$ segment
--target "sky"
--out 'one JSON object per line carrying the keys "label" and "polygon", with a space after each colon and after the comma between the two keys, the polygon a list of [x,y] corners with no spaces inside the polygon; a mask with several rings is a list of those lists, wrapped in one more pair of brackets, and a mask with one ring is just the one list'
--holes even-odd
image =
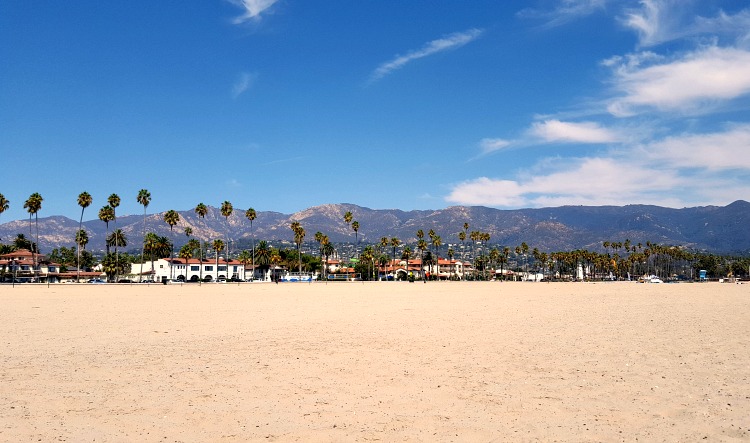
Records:
{"label": "sky", "polygon": [[440,0],[309,0],[97,1],[82,0],[71,2],[0,1],[0,191],[11,203],[0,222],[28,218],[22,203],[35,191],[45,198],[39,216],[62,215],[78,220],[77,194],[87,190],[94,199],[84,218],[93,220],[112,192],[122,197],[118,215],[143,213],[135,198],[141,188],[152,193],[148,213],[192,209],[199,202],[218,207],[226,199],[236,208],[291,213],[325,203],[351,203],[375,209],[439,209],[456,205],[476,205],[507,209],[575,205],[655,204],[674,208],[725,204],[750,197],[750,11],[747,0],[474,0],[467,2]]}

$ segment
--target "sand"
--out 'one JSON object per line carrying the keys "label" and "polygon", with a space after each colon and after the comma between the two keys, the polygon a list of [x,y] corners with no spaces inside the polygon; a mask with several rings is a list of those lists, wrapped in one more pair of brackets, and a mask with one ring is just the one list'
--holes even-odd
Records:
{"label": "sand", "polygon": [[750,284],[523,283],[491,282],[465,283],[325,283],[168,285],[0,285],[0,441],[151,442],[316,441],[750,441]]}

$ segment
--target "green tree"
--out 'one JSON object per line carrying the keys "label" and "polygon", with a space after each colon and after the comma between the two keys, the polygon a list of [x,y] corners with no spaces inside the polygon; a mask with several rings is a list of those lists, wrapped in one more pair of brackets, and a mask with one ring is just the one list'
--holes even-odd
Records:
{"label": "green tree", "polygon": [[34,266],[35,278],[38,282],[38,270],[37,255],[39,247],[38,217],[38,213],[42,208],[43,197],[37,192],[31,194],[24,204],[24,209],[26,209],[29,214],[29,227],[31,232],[31,217],[34,216],[36,229],[36,247],[32,249],[33,265]]}
{"label": "green tree", "polygon": [[0,215],[9,209],[9,201],[1,192],[0,195]]}
{"label": "green tree", "polygon": [[[173,237],[173,227],[179,222],[180,218],[179,214],[174,210],[168,210],[164,215],[164,221],[169,225],[170,229],[170,233]],[[174,279],[174,268],[173,263],[170,267],[171,271],[170,279]],[[172,250],[170,252],[170,258],[172,259],[174,255],[174,251],[172,246]],[[174,243],[174,237],[171,242]]]}
{"label": "green tree", "polygon": [[[197,215],[198,215],[200,219],[204,219],[208,212],[208,208],[205,204],[201,202],[201,203],[197,204],[194,210]],[[201,264],[199,272],[200,278],[199,276],[199,281],[203,282],[203,274],[202,276],[203,267],[202,262],[204,257],[203,254],[203,248],[200,248],[199,257]]]}
{"label": "green tree", "polygon": [[[220,239],[215,239],[212,244],[212,248],[214,249],[215,253],[215,260],[217,276],[217,281],[220,276],[218,273],[219,271],[219,254],[222,249],[224,249],[225,245],[223,241]],[[225,259],[225,261],[228,265],[228,259]],[[227,264],[227,268],[228,270],[228,266]]]}
{"label": "green tree", "polygon": [[[82,221],[85,209],[90,206],[93,200],[91,195],[85,191],[80,193],[77,200],[77,204],[82,208],[79,223],[79,231],[83,230],[82,229]],[[80,245],[77,252],[77,268],[80,268]],[[80,277],[80,271],[77,271],[77,279],[81,278]]]}
{"label": "green tree", "polygon": [[141,262],[139,281],[142,281],[143,267],[143,259],[145,255],[146,235],[146,213],[147,207],[151,201],[151,195],[149,191],[145,189],[141,189],[138,193],[137,198],[137,202],[143,206],[144,210],[143,238],[143,242],[141,256],[142,261]]}
{"label": "green tree", "polygon": [[270,268],[272,251],[268,244],[265,240],[261,240],[258,244],[255,250],[255,256],[254,258],[255,262],[262,270],[266,271]]}
{"label": "green tree", "polygon": [[299,222],[295,220],[291,223],[290,227],[293,232],[294,236],[294,241],[297,246],[297,252],[299,256],[299,272],[302,273],[301,250],[301,245],[304,239],[305,235],[305,231]]}
{"label": "green tree", "polygon": [[[115,215],[114,214],[114,209],[110,206],[106,205],[101,208],[98,213],[98,217],[101,221],[105,222],[105,240],[109,235],[108,226],[109,222],[114,220]],[[106,254],[110,253],[109,249],[109,245],[105,243]]]}
{"label": "green tree", "polygon": [[81,250],[85,248],[89,240],[87,233],[83,228],[77,231],[75,240],[77,247],[77,265],[78,269],[77,274],[77,279],[81,278],[80,277],[80,262]]}
{"label": "green tree", "polygon": [[251,207],[245,211],[245,217],[249,220],[250,224],[251,236],[251,250],[252,254],[251,256],[253,273],[253,277],[250,278],[253,279],[255,270],[255,241],[253,227],[253,221],[256,219],[257,215],[256,211]]}
{"label": "green tree", "polygon": [[229,227],[228,217],[232,215],[233,211],[233,205],[228,201],[224,201],[221,206],[221,214],[225,217],[226,225],[226,258],[228,263],[230,255],[229,246],[230,248]]}

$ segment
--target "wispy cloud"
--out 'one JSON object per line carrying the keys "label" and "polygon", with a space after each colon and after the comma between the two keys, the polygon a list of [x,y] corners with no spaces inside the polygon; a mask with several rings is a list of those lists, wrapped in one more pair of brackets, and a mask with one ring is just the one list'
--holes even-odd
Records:
{"label": "wispy cloud", "polygon": [[233,24],[241,24],[251,20],[259,20],[262,14],[275,4],[279,0],[228,0],[233,4],[243,9],[243,14],[231,20]]}
{"label": "wispy cloud", "polygon": [[723,131],[701,134],[686,134],[668,137],[614,151],[610,154],[593,157],[559,158],[554,161],[541,160],[533,171],[520,173],[514,179],[481,177],[455,184],[445,199],[448,203],[502,207],[535,207],[569,205],[621,205],[635,203],[644,203],[675,207],[694,205],[728,203],[750,191],[750,186],[745,178],[750,172],[750,161],[744,153],[750,143],[750,124],[732,126]]}
{"label": "wispy cloud", "polygon": [[702,17],[691,14],[695,0],[640,0],[640,7],[628,9],[620,20],[624,25],[632,29],[638,34],[640,46],[653,46],[673,40],[703,35],[720,36],[725,36],[736,42],[746,41],[750,35],[750,10],[744,9],[735,14],[728,14],[720,10],[715,17]]}
{"label": "wispy cloud", "polygon": [[541,122],[534,123],[530,131],[531,135],[547,142],[578,143],[611,143],[620,141],[622,137],[613,130],[606,128],[595,122],[568,122],[552,119]]}
{"label": "wispy cloud", "polygon": [[232,98],[236,99],[251,87],[257,77],[258,74],[252,73],[242,72],[235,82],[232,88]]}
{"label": "wispy cloud", "polygon": [[517,15],[523,18],[536,19],[544,21],[544,27],[549,28],[562,25],[579,18],[587,16],[604,9],[610,0],[562,0],[557,3],[555,7],[550,9],[528,8],[519,11]]}
{"label": "wispy cloud", "polygon": [[484,32],[482,30],[473,28],[463,32],[459,32],[448,35],[442,38],[430,41],[421,48],[417,50],[411,51],[405,55],[398,56],[391,60],[380,65],[370,76],[370,82],[376,81],[411,62],[434,54],[463,46],[476,39]]}
{"label": "wispy cloud", "polygon": [[711,46],[685,54],[676,60],[653,64],[634,63],[621,58],[608,60],[607,64],[615,69],[614,86],[619,95],[609,103],[608,109],[611,114],[618,116],[630,116],[644,109],[652,109],[690,114],[700,112],[703,107],[714,107],[717,102],[730,100],[750,93],[750,52],[742,49]]}

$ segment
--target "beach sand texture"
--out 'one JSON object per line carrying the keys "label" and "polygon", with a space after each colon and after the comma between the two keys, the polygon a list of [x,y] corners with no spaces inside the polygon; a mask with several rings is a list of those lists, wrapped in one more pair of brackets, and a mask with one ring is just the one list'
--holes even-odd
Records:
{"label": "beach sand texture", "polygon": [[701,284],[432,282],[427,284],[398,282],[338,283],[135,285],[36,285],[0,286],[0,441],[192,442],[199,441],[425,441],[750,441],[750,285],[709,283]]}

